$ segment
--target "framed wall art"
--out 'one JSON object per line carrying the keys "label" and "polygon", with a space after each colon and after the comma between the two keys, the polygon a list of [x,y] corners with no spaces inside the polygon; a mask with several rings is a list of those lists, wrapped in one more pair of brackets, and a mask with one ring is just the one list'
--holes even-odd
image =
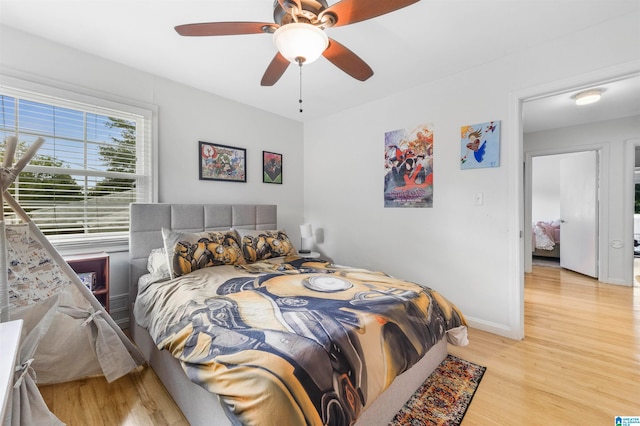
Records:
{"label": "framed wall art", "polygon": [[433,146],[434,142],[433,129],[433,123],[424,123],[412,129],[402,129],[386,132],[384,138],[384,207],[415,208],[433,208]]}
{"label": "framed wall art", "polygon": [[461,151],[460,166],[462,170],[469,169],[499,167],[500,137],[500,121],[493,121],[489,122],[461,127]]}
{"label": "framed wall art", "polygon": [[275,153],[266,151],[263,151],[263,182],[265,183],[282,184],[283,180],[282,173],[282,164],[283,158],[282,154]]}
{"label": "framed wall art", "polygon": [[199,144],[199,180],[212,180],[238,182],[246,182],[246,149],[235,147],[200,141]]}

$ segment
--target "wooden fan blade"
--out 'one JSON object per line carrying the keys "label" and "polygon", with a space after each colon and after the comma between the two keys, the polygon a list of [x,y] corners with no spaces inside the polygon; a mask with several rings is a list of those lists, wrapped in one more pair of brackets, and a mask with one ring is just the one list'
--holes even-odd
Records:
{"label": "wooden fan blade", "polygon": [[275,31],[278,27],[277,25],[272,23],[250,22],[213,22],[209,23],[199,23],[180,25],[174,28],[181,36],[213,36],[236,35],[266,33]]}
{"label": "wooden fan blade", "polygon": [[287,59],[278,52],[273,59],[267,68],[262,78],[261,82],[261,86],[271,86],[275,84],[280,78],[288,67],[290,63]]}
{"label": "wooden fan blade", "polygon": [[374,74],[372,69],[360,57],[344,46],[331,38],[329,40],[329,45],[323,53],[323,56],[343,71],[359,81],[364,81],[371,77]]}
{"label": "wooden fan blade", "polygon": [[375,1],[367,0],[342,0],[323,11],[319,17],[321,21],[324,14],[331,14],[336,20],[334,27],[350,24],[366,20],[392,12],[418,2],[420,0],[379,0]]}

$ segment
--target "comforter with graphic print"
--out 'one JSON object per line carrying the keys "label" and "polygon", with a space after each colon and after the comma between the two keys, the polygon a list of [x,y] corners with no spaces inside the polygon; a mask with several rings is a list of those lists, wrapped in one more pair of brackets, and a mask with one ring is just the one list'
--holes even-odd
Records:
{"label": "comforter with graphic print", "polygon": [[176,279],[150,283],[139,289],[135,315],[139,324],[148,329],[158,348],[167,350],[180,360],[188,378],[206,389],[217,394],[243,424],[347,425],[353,423],[363,409],[386,389],[397,376],[412,366],[452,328],[466,333],[466,322],[460,311],[440,294],[426,287],[394,278],[382,273],[291,257],[239,266],[220,266],[198,270]]}

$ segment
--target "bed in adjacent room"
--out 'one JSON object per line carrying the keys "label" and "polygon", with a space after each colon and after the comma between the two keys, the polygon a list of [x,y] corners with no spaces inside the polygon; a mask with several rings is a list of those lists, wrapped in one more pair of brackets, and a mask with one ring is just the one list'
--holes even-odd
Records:
{"label": "bed in adjacent room", "polygon": [[560,259],[560,229],[561,221],[557,220],[552,222],[546,221],[537,221],[532,224],[532,252],[533,256],[553,258]]}
{"label": "bed in adjacent room", "polygon": [[299,257],[285,232],[278,230],[276,205],[222,205],[132,204],[130,243],[130,295],[133,302],[131,328],[135,340],[191,425],[255,424],[364,425],[386,424],[447,354],[447,339],[453,344],[466,344],[466,323],[458,308],[432,289],[377,272]]}

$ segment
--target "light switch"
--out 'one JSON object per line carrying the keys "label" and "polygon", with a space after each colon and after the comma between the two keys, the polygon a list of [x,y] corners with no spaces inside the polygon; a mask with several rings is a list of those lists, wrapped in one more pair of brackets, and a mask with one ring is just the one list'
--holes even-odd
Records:
{"label": "light switch", "polygon": [[481,206],[479,205],[483,205],[483,193],[481,192],[474,194],[474,205]]}

